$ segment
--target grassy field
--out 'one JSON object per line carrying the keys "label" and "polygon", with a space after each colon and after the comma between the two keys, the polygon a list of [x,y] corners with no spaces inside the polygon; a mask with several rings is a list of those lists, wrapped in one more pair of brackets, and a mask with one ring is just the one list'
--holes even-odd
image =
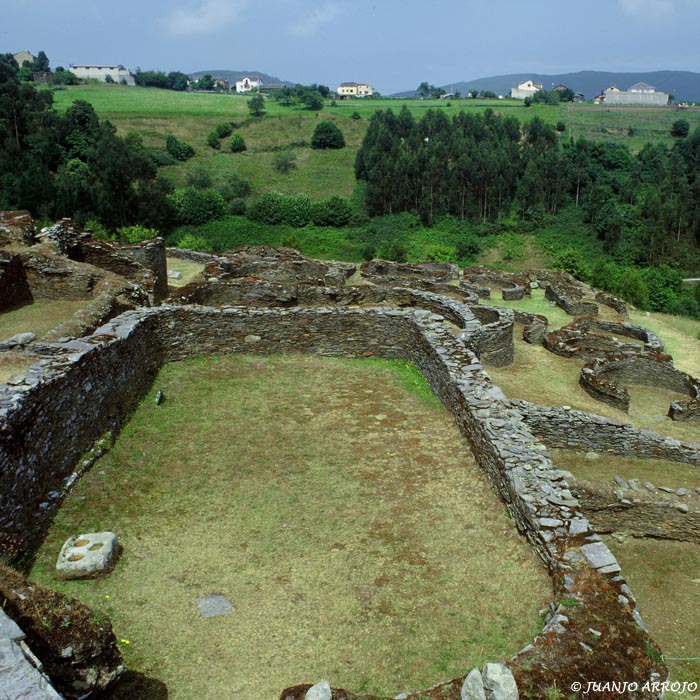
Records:
{"label": "grassy field", "polygon": [[[395,694],[457,676],[486,661],[506,658],[530,640],[542,624],[537,612],[551,596],[549,581],[534,553],[517,535],[501,504],[483,479],[451,419],[414,368],[401,362],[332,360],[306,356],[264,357],[232,356],[191,360],[166,366],[112,450],[78,484],[59,513],[31,574],[38,580],[78,598],[110,616],[129,668],[165,683],[169,699],[274,700],[286,685],[322,680],[361,692]],[[123,556],[113,573],[94,581],[60,582],[52,574],[57,552],[69,534],[112,528],[125,546]],[[197,613],[197,596],[222,593],[234,604],[232,613],[203,620]],[[150,698],[129,686],[116,690],[113,698]],[[164,390],[166,401],[157,407],[153,399],[157,389]]]}
{"label": "grassy field", "polygon": [[[604,107],[590,104],[549,106],[539,105],[527,108],[518,100],[415,100],[381,99],[341,101],[334,105],[328,102],[322,112],[311,112],[298,106],[284,107],[271,99],[266,100],[267,114],[261,119],[250,119],[246,96],[191,93],[145,88],[93,83],[54,91],[56,109],[64,110],[78,98],[92,103],[100,117],[110,119],[122,135],[130,131],[139,132],[147,146],[163,147],[167,135],[172,134],[194,146],[197,155],[185,163],[164,169],[163,173],[179,185],[185,182],[187,173],[204,168],[219,182],[229,173],[236,173],[251,183],[254,196],[272,190],[294,194],[305,193],[317,200],[331,195],[349,196],[354,186],[353,162],[371,116],[378,109],[400,110],[405,104],[417,118],[430,109],[444,110],[450,116],[460,111],[480,113],[489,108],[501,114],[515,116],[523,122],[538,116],[548,123],[563,122],[567,127],[561,138],[585,136],[592,139],[624,143],[637,150],[648,141],[672,144],[669,129],[679,113],[667,108]],[[337,151],[316,151],[299,144],[309,143],[316,121],[333,120],[344,132],[347,148]],[[226,139],[218,152],[206,145],[207,133],[223,120],[238,123],[237,132],[244,138],[249,150],[237,155],[225,153]],[[277,174],[271,162],[276,149],[291,149],[297,157],[297,168],[286,175]],[[693,127],[700,125],[699,109],[681,113]],[[355,112],[361,119],[352,119]]]}

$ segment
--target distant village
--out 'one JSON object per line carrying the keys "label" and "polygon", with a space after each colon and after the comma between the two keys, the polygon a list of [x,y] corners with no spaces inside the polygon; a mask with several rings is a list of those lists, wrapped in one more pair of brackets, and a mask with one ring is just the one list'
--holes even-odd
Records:
{"label": "distant village", "polygon": [[[648,106],[664,106],[673,102],[673,96],[643,82],[639,82],[624,90],[612,85],[605,88],[591,100],[595,104]],[[67,71],[78,80],[93,80],[130,86],[137,85],[136,75],[123,65],[69,64]],[[210,91],[223,92],[248,93],[252,92],[273,93],[290,86],[284,83],[266,83],[257,75],[244,76],[234,82],[212,75],[206,86]],[[501,99],[508,98],[522,100],[528,105],[537,95],[546,94],[543,84],[528,78],[511,89],[508,95],[493,95]],[[348,99],[372,97],[378,94],[372,86],[366,83],[350,82],[341,82],[332,94],[333,99]],[[558,92],[564,101],[583,102],[587,99],[582,95],[561,84],[552,87],[551,93]],[[21,51],[13,55],[19,67],[30,70],[37,65],[37,57],[26,51]],[[52,72],[48,70],[33,70],[31,74],[33,82],[47,84],[52,82]],[[198,80],[188,76],[187,89],[193,90],[198,87]],[[441,91],[441,98],[456,98],[462,95]],[[475,91],[467,94],[464,98],[475,97]]]}

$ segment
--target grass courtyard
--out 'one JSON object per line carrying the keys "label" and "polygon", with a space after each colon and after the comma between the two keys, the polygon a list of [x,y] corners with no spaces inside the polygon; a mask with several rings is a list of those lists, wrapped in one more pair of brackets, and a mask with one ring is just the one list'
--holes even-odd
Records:
{"label": "grass courtyard", "polygon": [[[79,599],[111,618],[130,671],[163,683],[171,700],[197,698],[274,700],[285,686],[325,679],[358,692],[389,694],[416,690],[492,660],[506,659],[534,637],[542,625],[538,613],[551,595],[549,579],[476,466],[451,419],[414,368],[402,362],[335,360],[306,356],[229,356],[193,359],[164,367],[150,392],[110,451],[78,484],[62,508],[32,570],[32,577]],[[125,549],[121,560],[110,575],[91,581],[59,582],[52,571],[61,543],[73,533],[114,529]],[[198,596],[223,594],[234,606],[228,615],[205,619],[197,613]],[[139,697],[155,700],[132,672],[133,682],[116,689],[113,698]],[[163,389],[166,401],[156,407],[153,394]]]}

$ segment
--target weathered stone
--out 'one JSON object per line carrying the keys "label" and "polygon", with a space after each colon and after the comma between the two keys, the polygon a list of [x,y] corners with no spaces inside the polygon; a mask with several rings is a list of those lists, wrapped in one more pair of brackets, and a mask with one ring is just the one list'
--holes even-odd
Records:
{"label": "weathered stone", "polygon": [[0,637],[0,700],[60,700],[61,697],[42,674],[29,662],[18,645],[9,639]]}
{"label": "weathered stone", "polygon": [[598,569],[613,566],[620,570],[620,568],[615,558],[606,545],[602,542],[594,542],[581,546],[581,551],[594,569]]}
{"label": "weathered stone", "polygon": [[91,578],[112,569],[119,555],[119,544],[116,536],[113,532],[85,533],[69,538],[63,546],[56,564],[56,571],[59,578],[66,579],[72,579]]}
{"label": "weathered stone", "polygon": [[322,681],[310,687],[305,696],[305,700],[332,700],[332,691],[329,681]]}
{"label": "weathered stone", "polygon": [[207,618],[224,615],[230,612],[234,607],[225,596],[216,594],[207,596],[200,596],[197,600],[198,609],[199,613],[202,617]]}
{"label": "weathered stone", "polygon": [[25,634],[13,620],[4,611],[0,606],[0,638],[4,638],[19,642],[25,638]]}
{"label": "weathered stone", "polygon": [[471,670],[465,679],[461,688],[461,700],[486,700],[486,696],[482,676],[479,670],[476,668]]}
{"label": "weathered stone", "polygon": [[518,700],[519,695],[516,683],[510,670],[502,663],[486,663],[482,674],[484,687],[487,700]]}

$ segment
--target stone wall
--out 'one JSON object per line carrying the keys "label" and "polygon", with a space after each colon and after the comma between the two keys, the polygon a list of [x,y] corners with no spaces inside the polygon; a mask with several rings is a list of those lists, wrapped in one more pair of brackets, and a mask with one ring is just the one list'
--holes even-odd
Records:
{"label": "stone wall", "polygon": [[27,279],[20,257],[17,255],[0,250],[0,312],[21,306],[32,301],[32,296]]}
{"label": "stone wall", "polygon": [[[514,360],[514,341],[513,337],[514,319],[514,311],[501,307],[492,307],[481,305],[473,305],[468,307],[481,324],[481,338],[479,344],[479,354],[484,363],[497,367],[509,366]],[[464,339],[464,333],[457,336]]]}
{"label": "stone wall", "polygon": [[35,230],[35,224],[30,212],[23,210],[16,211],[0,211],[0,246],[11,245],[17,243],[23,245],[32,245],[34,242]]}
{"label": "stone wall", "polygon": [[[62,484],[82,453],[106,430],[117,430],[161,363],[193,355],[227,352],[306,352],[345,357],[379,356],[408,358],[417,365],[450,412],[469,443],[479,465],[503,500],[518,528],[535,548],[550,572],[556,595],[576,598],[576,610],[554,605],[542,633],[508,664],[521,687],[545,687],[574,678],[607,678],[641,683],[664,676],[667,670],[645,650],[653,647],[614,557],[591,529],[565,479],[529,429],[516,404],[508,400],[483,371],[480,361],[444,321],[444,317],[428,310],[309,308],[269,309],[164,307],[128,312],[106,324],[91,337],[58,345],[55,360],[31,369],[17,385],[0,387],[0,544],[6,556],[30,547],[35,510],[51,511],[53,501],[45,492]],[[591,646],[590,626],[599,630],[603,643]],[[613,644],[622,634],[624,647]]]}
{"label": "stone wall", "polygon": [[[590,360],[602,357],[607,354],[626,355],[637,355],[643,352],[659,352],[663,350],[663,345],[659,338],[652,331],[627,323],[619,323],[584,317],[579,318],[563,327],[547,334],[544,339],[544,345],[552,353],[566,357],[577,357]],[[643,344],[624,343],[618,340],[616,336],[631,338],[642,342]]]}
{"label": "stone wall", "polygon": [[492,286],[500,288],[503,300],[521,300],[526,296],[531,296],[531,289],[528,280],[516,274],[488,269],[478,266],[465,268],[460,283],[460,287],[474,291],[481,298],[490,299]]}
{"label": "stone wall", "polygon": [[619,532],[636,537],[651,537],[700,543],[700,507],[698,495],[691,492],[681,498],[676,494],[666,494],[657,490],[653,492],[638,487],[634,489],[598,482],[577,479],[571,481],[571,488],[597,531],[603,533]]}
{"label": "stone wall", "polygon": [[74,340],[56,345],[54,356],[34,365],[11,384],[0,384],[0,555],[13,557],[26,553],[42,533],[36,531],[36,526],[45,522],[44,516],[57,504],[61,492],[80,458],[104,432],[118,430],[160,366],[161,360],[157,337],[149,332],[150,323],[146,318],[139,323],[127,313],[121,317],[114,336],[104,330],[84,340]]}
{"label": "stone wall", "polygon": [[547,284],[545,291],[545,298],[553,302],[568,314],[574,316],[595,316],[598,312],[598,307],[596,303],[584,300],[581,291],[576,287],[559,285]]}
{"label": "stone wall", "polygon": [[152,291],[154,299],[154,303],[158,304],[168,296],[168,288],[166,254],[163,238],[157,238],[132,245],[121,245],[118,249],[119,253],[132,259],[144,268],[150,271],[153,277],[153,284]]}
{"label": "stone wall", "polygon": [[674,420],[693,420],[700,419],[700,380],[676,369],[673,365],[671,357],[659,352],[649,352],[636,355],[617,355],[609,354],[586,364],[581,370],[579,384],[591,397],[628,412],[631,397],[623,384],[633,384],[650,386],[686,394],[690,397],[688,401],[677,401],[670,407],[668,415]]}
{"label": "stone wall", "polygon": [[644,429],[639,429],[627,423],[585,412],[566,408],[541,406],[521,400],[512,400],[532,432],[541,439],[548,447],[586,451],[604,452],[634,458],[660,459],[685,463],[700,466],[700,444],[687,443]]}

